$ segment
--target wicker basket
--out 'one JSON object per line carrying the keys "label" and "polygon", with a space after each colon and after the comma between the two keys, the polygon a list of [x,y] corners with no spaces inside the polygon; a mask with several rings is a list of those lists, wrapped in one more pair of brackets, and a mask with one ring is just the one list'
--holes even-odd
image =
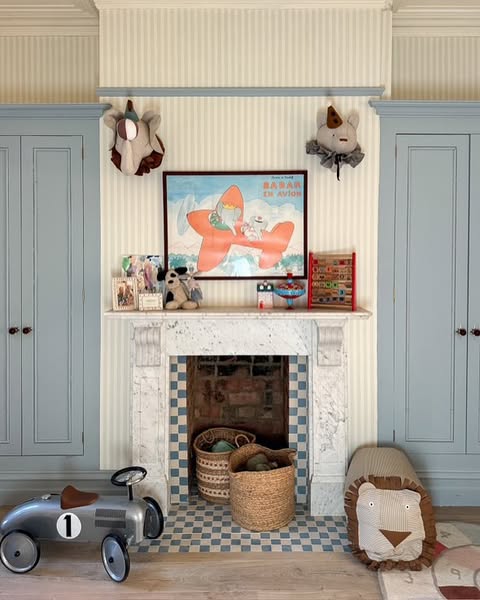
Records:
{"label": "wicker basket", "polygon": [[[289,448],[278,450],[272,450],[256,444],[249,444],[231,452],[229,463],[230,490],[232,513],[233,520],[242,527],[254,531],[267,531],[277,529],[289,523],[295,515],[295,471],[293,461],[297,451]],[[244,466],[248,459],[262,451],[269,460],[279,463],[279,468],[268,471],[238,471]]]}
{"label": "wicker basket", "polygon": [[238,447],[255,441],[256,436],[248,432],[236,429],[219,427],[206,430],[195,438],[193,446],[196,457],[196,474],[199,494],[207,501],[218,504],[228,504],[230,500],[230,487],[228,469],[228,460],[232,451],[222,452],[211,452],[207,450],[220,440],[225,440]]}

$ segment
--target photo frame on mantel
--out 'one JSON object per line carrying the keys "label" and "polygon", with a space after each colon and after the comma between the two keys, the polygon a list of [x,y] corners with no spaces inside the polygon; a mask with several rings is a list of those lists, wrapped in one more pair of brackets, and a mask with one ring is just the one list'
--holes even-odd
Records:
{"label": "photo frame on mantel", "polygon": [[170,268],[185,266],[194,271],[197,279],[245,279],[286,278],[287,272],[298,278],[306,278],[308,265],[307,246],[307,171],[236,171],[232,172],[163,172],[164,232],[166,265]]}

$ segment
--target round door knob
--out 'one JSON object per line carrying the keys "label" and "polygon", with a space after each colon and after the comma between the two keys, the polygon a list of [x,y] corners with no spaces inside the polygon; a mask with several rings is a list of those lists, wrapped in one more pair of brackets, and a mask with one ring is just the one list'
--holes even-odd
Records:
{"label": "round door knob", "polygon": [[23,334],[29,334],[32,330],[32,328],[30,327],[24,327],[22,330]]}
{"label": "round door knob", "polygon": [[474,328],[469,332],[473,335],[477,337],[480,336],[480,329],[476,328]]}
{"label": "round door knob", "polygon": [[464,336],[468,333],[467,332],[465,328],[458,328],[456,331],[456,333],[463,337]]}
{"label": "round door knob", "polygon": [[8,329],[10,335],[14,335],[18,333],[19,332],[19,328],[17,327],[10,327],[9,330]]}

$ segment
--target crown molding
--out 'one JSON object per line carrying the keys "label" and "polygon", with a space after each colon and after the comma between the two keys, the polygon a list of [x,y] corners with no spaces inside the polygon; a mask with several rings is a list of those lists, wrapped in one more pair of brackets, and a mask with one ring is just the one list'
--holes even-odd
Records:
{"label": "crown molding", "polygon": [[68,104],[0,104],[0,117],[17,118],[40,118],[40,117],[60,119],[61,118],[69,119],[74,118],[99,118],[111,105],[107,103],[84,103],[80,104],[76,103]]}
{"label": "crown molding", "polygon": [[295,9],[328,8],[351,9],[391,9],[393,0],[271,0],[135,0],[135,3],[130,0],[93,0],[98,10],[109,10],[122,9],[127,10],[152,9],[260,9]]}
{"label": "crown molding", "polygon": [[97,34],[99,22],[98,12],[92,0],[34,0],[0,0],[0,36],[17,36],[93,35]]}
{"label": "crown molding", "polygon": [[476,101],[423,101],[401,100],[370,100],[369,103],[376,111],[380,117],[408,117],[412,116],[425,117],[450,117],[458,119],[460,117],[473,117],[478,118],[480,115],[480,102]]}
{"label": "crown molding", "polygon": [[58,24],[54,25],[0,25],[0,37],[51,37],[74,36],[81,37],[83,36],[90,37],[99,35],[99,29],[98,24],[94,26],[71,25],[63,25]]}
{"label": "crown molding", "polygon": [[478,36],[480,32],[480,5],[474,6],[470,4],[459,4],[448,7],[440,4],[424,7],[404,7],[393,13],[392,20],[392,33],[394,37],[440,37],[444,36],[465,37]]}

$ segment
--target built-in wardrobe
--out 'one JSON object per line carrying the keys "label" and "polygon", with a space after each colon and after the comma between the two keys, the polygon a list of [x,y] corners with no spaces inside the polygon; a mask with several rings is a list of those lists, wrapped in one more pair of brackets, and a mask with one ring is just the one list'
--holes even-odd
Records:
{"label": "built-in wardrobe", "polygon": [[406,452],[438,505],[480,505],[480,103],[456,102],[371,101],[380,117],[381,131],[381,156],[379,216],[378,277],[378,424],[379,444],[398,446]]}
{"label": "built-in wardrobe", "polygon": [[100,197],[99,174],[99,120],[105,105],[2,105],[0,111],[0,281],[3,288],[0,298],[0,504],[17,501],[34,493],[54,491],[69,482],[89,485],[106,477],[99,472],[100,352]]}

